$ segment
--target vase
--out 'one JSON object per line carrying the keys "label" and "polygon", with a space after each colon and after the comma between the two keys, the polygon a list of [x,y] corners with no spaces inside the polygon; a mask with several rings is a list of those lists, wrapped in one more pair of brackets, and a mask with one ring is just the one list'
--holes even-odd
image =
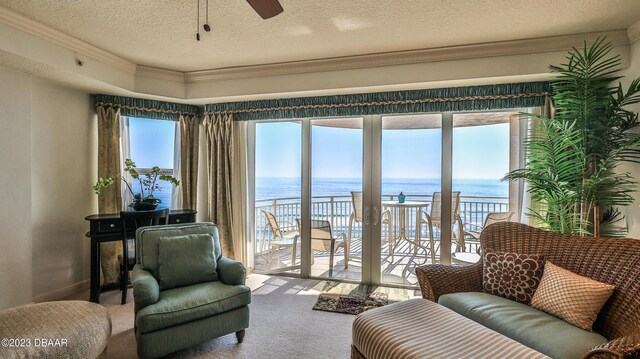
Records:
{"label": "vase", "polygon": [[405,196],[402,191],[398,196],[398,202],[400,203],[404,203],[405,201]]}
{"label": "vase", "polygon": [[139,202],[134,202],[131,207],[136,211],[145,211],[154,210],[158,207],[159,203]]}

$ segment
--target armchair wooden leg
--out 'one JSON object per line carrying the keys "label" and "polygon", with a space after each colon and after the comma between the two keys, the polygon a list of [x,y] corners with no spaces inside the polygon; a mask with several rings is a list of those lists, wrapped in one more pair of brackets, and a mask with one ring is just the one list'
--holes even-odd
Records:
{"label": "armchair wooden leg", "polygon": [[245,329],[235,332],[238,343],[242,343],[245,335]]}

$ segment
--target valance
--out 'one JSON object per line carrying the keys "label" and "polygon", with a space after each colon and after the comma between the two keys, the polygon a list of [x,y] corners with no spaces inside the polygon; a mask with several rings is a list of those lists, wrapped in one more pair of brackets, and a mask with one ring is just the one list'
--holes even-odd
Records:
{"label": "valance", "polygon": [[474,111],[544,106],[545,96],[552,94],[549,82],[529,82],[505,84],[402,91],[314,97],[294,98],[222,103],[206,105],[204,109],[206,114],[233,114],[235,120],[288,119],[318,117],[332,117],[433,112],[466,111]]}
{"label": "valance", "polygon": [[148,118],[179,121],[180,115],[195,116],[199,116],[201,109],[197,106],[175,103],[151,100],[98,94],[96,97],[96,106],[120,108],[120,114],[123,116]]}

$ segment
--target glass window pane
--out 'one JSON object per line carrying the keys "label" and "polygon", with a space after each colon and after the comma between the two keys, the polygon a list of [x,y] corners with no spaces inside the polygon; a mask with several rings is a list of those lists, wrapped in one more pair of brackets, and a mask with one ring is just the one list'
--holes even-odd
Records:
{"label": "glass window pane", "polygon": [[[148,169],[157,166],[164,170],[163,172],[174,175],[173,171],[175,131],[175,122],[171,121],[141,118],[129,118],[130,142],[130,157],[135,163],[141,174],[145,173],[144,169]],[[158,208],[170,208],[171,204],[172,186],[169,182],[158,180],[157,183],[161,188],[154,190],[154,197],[162,201]],[[136,180],[133,180],[133,193],[140,193],[140,187]]]}
{"label": "glass window pane", "polygon": [[255,217],[254,270],[261,273],[293,272],[300,273],[300,249],[301,244],[297,222],[300,217],[301,193],[301,148],[302,144],[301,123],[296,121],[290,122],[257,122],[255,126]]}
{"label": "glass window pane", "polygon": [[[437,261],[439,257],[440,230],[437,226],[435,214],[440,210],[440,203],[433,200],[433,195],[441,191],[442,134],[442,116],[437,114],[382,116],[382,174],[381,259],[381,282],[405,285],[417,285],[416,266]],[[431,232],[426,221],[430,214],[433,220]]]}

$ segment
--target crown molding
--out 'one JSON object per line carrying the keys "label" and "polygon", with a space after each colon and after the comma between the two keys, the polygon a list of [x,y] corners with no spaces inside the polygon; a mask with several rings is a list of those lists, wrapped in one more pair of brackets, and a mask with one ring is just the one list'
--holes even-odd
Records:
{"label": "crown molding", "polygon": [[640,21],[637,21],[637,22],[631,25],[627,30],[628,36],[631,44],[632,43],[633,43],[640,39]]}
{"label": "crown molding", "polygon": [[87,56],[130,74],[134,73],[137,65],[133,63],[113,54],[81,40],[29,18],[0,6],[0,22],[19,30],[38,37],[56,44],[74,52]]}
{"label": "crown molding", "polygon": [[135,75],[138,76],[155,79],[176,82],[185,83],[185,73],[182,72],[158,68],[145,66],[141,65],[137,65],[135,72]]}
{"label": "crown molding", "polygon": [[403,65],[514,55],[521,55],[557,51],[564,51],[585,41],[592,41],[599,36],[606,35],[608,40],[615,46],[627,45],[640,39],[640,20],[627,29],[604,32],[575,34],[538,38],[494,42],[372,54],[287,62],[183,72],[139,65],[43,24],[0,6],[0,22],[26,33],[30,34],[82,55],[92,58],[131,75],[152,79],[185,83],[192,83],[255,78],[286,75]]}
{"label": "crown molding", "polygon": [[225,68],[199,71],[185,72],[185,82],[202,82],[283,75],[344,70],[363,68],[412,64],[512,55],[517,55],[566,50],[585,41],[592,41],[599,36],[606,35],[608,40],[614,45],[628,45],[630,40],[626,29],[606,32],[577,34],[538,38],[485,43],[415,50],[380,53],[354,56],[247,66]]}

